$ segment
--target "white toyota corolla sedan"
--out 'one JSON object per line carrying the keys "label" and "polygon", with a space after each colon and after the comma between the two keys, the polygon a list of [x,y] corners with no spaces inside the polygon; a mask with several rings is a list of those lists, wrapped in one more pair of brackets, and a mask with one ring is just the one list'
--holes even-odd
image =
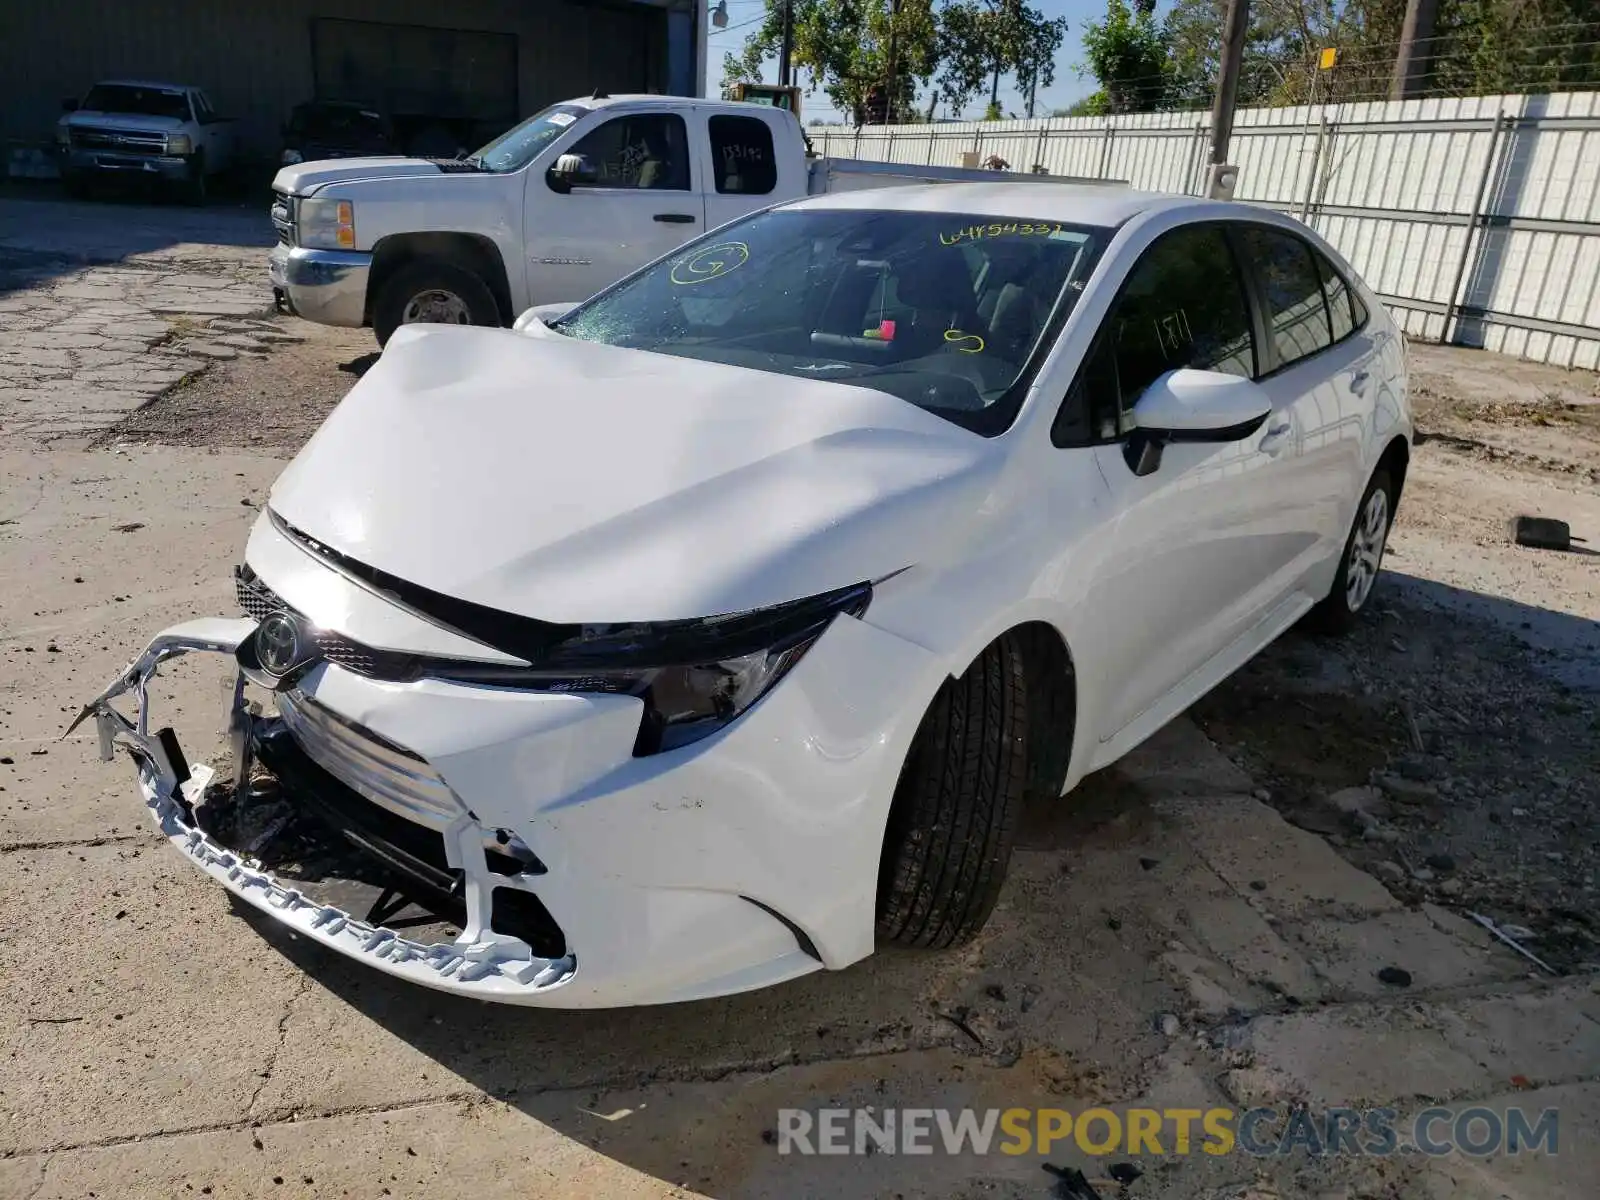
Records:
{"label": "white toyota corolla sedan", "polygon": [[[1059,795],[1134,747],[1302,618],[1339,631],[1368,605],[1406,472],[1411,434],[1402,335],[1345,261],[1304,225],[1256,207],[1110,189],[995,182],[848,193],[793,203],[728,225],[578,305],[535,310],[510,330],[406,326],[277,481],[236,574],[245,618],[197,620],[165,632],[91,705],[105,750],[130,749],[150,814],[181,852],[236,896],[313,940],[403,979],[486,1000],[563,1007],[648,1004],[737,992],[856,962],[879,945],[950,948],[980,931],[1000,892],[1025,794]],[[161,659],[196,650],[236,659],[229,776],[186,761],[175,734],[150,721],[147,683]],[[131,690],[140,706],[130,720],[110,700]]]}

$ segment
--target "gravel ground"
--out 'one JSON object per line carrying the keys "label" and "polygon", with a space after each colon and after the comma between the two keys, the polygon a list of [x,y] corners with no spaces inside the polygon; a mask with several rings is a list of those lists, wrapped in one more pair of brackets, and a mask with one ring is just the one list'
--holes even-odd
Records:
{"label": "gravel ground", "polygon": [[299,339],[288,352],[247,354],[174,387],[99,437],[96,447],[131,442],[177,446],[295,452],[377,357],[378,349],[371,330],[334,328],[287,317],[276,319],[285,336]]}
{"label": "gravel ground", "polygon": [[[1600,508],[1591,485],[1600,475],[1600,376],[1521,363],[1482,353],[1417,345],[1410,352],[1420,439],[1373,617],[1350,637],[1332,642],[1293,632],[1196,706],[1194,718],[1229,756],[1267,786],[1271,802],[1293,823],[1324,835],[1355,864],[1374,872],[1401,897],[1488,916],[1556,970],[1600,970],[1600,780],[1592,771],[1600,753],[1600,555],[1580,544],[1568,555],[1512,547],[1505,524],[1517,512],[1563,516],[1600,547]],[[295,451],[377,356],[370,331],[334,329],[283,318],[284,335],[303,339],[289,351],[243,355],[173,389],[102,436],[100,445],[137,442]]]}

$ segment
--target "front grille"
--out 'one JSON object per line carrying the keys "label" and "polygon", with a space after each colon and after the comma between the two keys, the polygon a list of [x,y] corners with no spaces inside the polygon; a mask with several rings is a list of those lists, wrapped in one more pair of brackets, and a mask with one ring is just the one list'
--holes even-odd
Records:
{"label": "front grille", "polygon": [[297,690],[279,694],[278,709],[285,726],[307,756],[346,786],[373,803],[401,817],[442,832],[467,811],[436,771],[423,759],[327,709]]}
{"label": "front grille", "polygon": [[[291,738],[278,730],[257,739],[257,760],[275,775],[301,806],[396,873],[407,898],[464,929],[466,920],[461,870],[450,865],[441,834],[363,802],[363,797],[314,760]],[[564,932],[535,894],[519,888],[498,885],[493,888],[491,926],[494,931],[523,939],[538,956],[558,958],[567,952]],[[486,851],[490,869],[500,875],[518,875],[518,864],[493,850]],[[545,868],[536,862],[527,871],[542,874]]]}
{"label": "front grille", "polygon": [[[316,656],[363,676],[391,681],[404,681],[417,677],[418,656],[365,646],[336,632],[317,630],[315,634]],[[235,570],[236,598],[244,612],[258,623],[276,611],[295,612],[245,566]]]}
{"label": "front grille", "polygon": [[74,127],[71,131],[72,143],[76,149],[137,154],[165,154],[166,136],[160,133],[115,130],[90,127]]}
{"label": "front grille", "polygon": [[270,209],[270,216],[277,242],[282,245],[295,246],[295,199],[286,193],[275,190],[273,202]]}

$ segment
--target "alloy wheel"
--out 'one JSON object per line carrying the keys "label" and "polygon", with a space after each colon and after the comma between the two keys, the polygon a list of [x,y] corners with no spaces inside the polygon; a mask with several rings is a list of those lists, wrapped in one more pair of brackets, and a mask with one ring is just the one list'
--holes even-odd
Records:
{"label": "alloy wheel", "polygon": [[1381,487],[1376,487],[1368,498],[1352,535],[1346,573],[1346,602],[1351,613],[1359,611],[1370,595],[1379,570],[1389,527],[1389,510],[1387,492]]}

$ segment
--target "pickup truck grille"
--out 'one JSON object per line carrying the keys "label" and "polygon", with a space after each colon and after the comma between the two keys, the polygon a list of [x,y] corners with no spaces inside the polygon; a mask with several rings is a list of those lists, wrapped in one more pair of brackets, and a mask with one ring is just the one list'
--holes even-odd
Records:
{"label": "pickup truck grille", "polygon": [[295,214],[295,198],[275,189],[270,214],[277,242],[282,245],[291,246],[296,245]]}
{"label": "pickup truck grille", "polygon": [[78,149],[129,154],[165,154],[166,138],[163,133],[118,130],[93,127],[73,127],[71,131],[72,145]]}

